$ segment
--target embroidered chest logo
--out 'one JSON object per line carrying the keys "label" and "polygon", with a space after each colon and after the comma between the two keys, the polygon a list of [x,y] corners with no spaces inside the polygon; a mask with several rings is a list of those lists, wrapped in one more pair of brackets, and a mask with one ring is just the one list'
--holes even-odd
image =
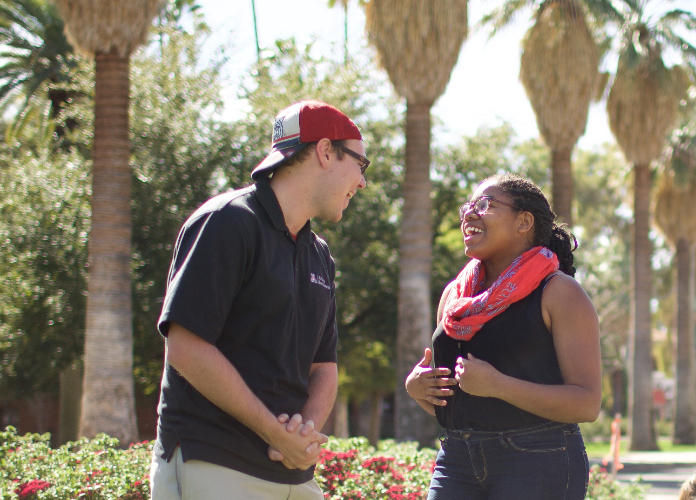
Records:
{"label": "embroidered chest logo", "polygon": [[310,280],[311,282],[319,285],[328,290],[331,290],[331,287],[327,284],[325,280],[322,276],[318,276],[313,273],[310,273]]}

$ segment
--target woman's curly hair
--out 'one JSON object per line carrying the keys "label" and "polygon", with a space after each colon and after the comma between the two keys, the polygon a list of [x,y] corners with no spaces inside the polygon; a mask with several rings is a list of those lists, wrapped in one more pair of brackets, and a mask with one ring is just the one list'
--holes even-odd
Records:
{"label": "woman's curly hair", "polygon": [[568,230],[566,225],[555,222],[556,216],[543,192],[530,180],[511,173],[504,173],[487,178],[484,182],[490,181],[514,199],[514,204],[519,211],[529,211],[534,217],[534,246],[543,246],[554,252],[558,257],[561,271],[570,276],[574,276],[575,272],[573,251],[578,247],[577,241],[573,234]]}

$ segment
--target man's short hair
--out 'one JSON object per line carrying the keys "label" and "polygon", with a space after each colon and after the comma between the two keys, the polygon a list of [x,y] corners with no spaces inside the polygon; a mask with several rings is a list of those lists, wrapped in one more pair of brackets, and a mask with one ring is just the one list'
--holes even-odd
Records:
{"label": "man's short hair", "polygon": [[[276,167],[274,172],[284,168],[296,165],[306,160],[315,149],[318,143],[318,142],[307,143],[305,147],[280,165]],[[342,160],[345,154],[342,148],[345,144],[344,139],[339,141],[330,141],[332,150],[336,153],[338,159]]]}

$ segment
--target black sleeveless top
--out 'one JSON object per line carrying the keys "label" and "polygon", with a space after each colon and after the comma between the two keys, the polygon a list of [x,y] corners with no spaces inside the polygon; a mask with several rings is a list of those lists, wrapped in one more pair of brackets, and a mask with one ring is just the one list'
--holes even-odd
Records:
{"label": "black sleeveless top", "polygon": [[[550,278],[546,278],[530,295],[510,305],[507,310],[490,320],[468,341],[459,341],[447,336],[440,322],[432,337],[434,367],[449,367],[453,378],[456,359],[460,356],[466,358],[469,352],[477,358],[486,361],[502,373],[519,379],[542,384],[555,385],[564,384],[551,334],[543,320],[541,302],[544,287]],[[447,406],[435,406],[437,420],[442,427],[449,429],[471,428],[483,431],[498,431],[546,423],[550,421],[520,409],[498,398],[473,396],[454,386],[455,394],[445,398]]]}

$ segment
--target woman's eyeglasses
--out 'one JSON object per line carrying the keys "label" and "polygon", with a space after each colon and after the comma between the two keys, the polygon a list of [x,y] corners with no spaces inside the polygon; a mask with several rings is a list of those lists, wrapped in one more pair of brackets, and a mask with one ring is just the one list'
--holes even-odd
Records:
{"label": "woman's eyeglasses", "polygon": [[501,204],[512,208],[519,211],[519,208],[511,204],[500,200],[488,195],[484,195],[471,202],[467,202],[459,207],[459,212],[460,222],[463,222],[465,214],[470,210],[479,216],[481,216],[486,213],[490,206],[490,201],[494,201]]}
{"label": "woman's eyeglasses", "polygon": [[341,150],[343,151],[357,160],[362,174],[363,174],[370,164],[370,160],[361,155],[354,151],[344,146],[340,146]]}

